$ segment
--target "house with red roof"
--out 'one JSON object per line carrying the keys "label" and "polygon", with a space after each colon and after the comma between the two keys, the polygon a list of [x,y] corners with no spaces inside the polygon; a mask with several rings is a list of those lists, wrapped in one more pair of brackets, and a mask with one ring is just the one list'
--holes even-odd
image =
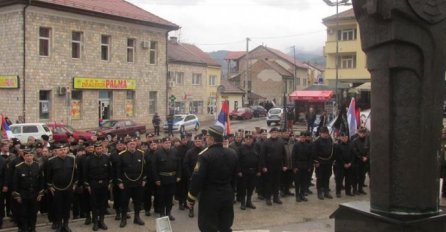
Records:
{"label": "house with red roof", "polygon": [[248,53],[244,52],[229,52],[225,58],[228,62],[229,76],[229,81],[244,90],[248,93],[248,102],[244,102],[243,105],[249,105],[258,104],[263,101],[273,101],[279,105],[283,105],[283,97],[284,93],[288,94],[298,89],[302,89],[307,87],[309,83],[308,70],[310,66],[278,50],[261,45],[252,50]]}
{"label": "house with red roof", "polygon": [[96,128],[99,121],[106,120],[127,118],[140,123],[151,124],[151,117],[155,112],[165,116],[167,109],[167,46],[167,32],[179,29],[178,25],[155,15],[135,5],[123,0],[1,0],[0,5],[0,93],[0,110],[13,119],[23,117],[26,122],[62,122],[77,128]]}
{"label": "house with red roof", "polygon": [[192,113],[197,114],[201,119],[204,116],[212,116],[217,113],[219,105],[218,102],[217,88],[221,82],[221,66],[216,60],[212,59],[209,55],[193,44],[179,42],[176,37],[171,37],[168,43],[168,63],[169,81],[168,96],[175,96],[175,101],[170,103],[170,107],[174,113]]}

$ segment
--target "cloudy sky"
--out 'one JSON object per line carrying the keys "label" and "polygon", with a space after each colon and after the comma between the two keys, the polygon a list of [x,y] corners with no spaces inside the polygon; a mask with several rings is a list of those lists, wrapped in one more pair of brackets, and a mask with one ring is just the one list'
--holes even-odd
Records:
{"label": "cloudy sky", "polygon": [[[163,18],[175,23],[182,28],[178,31],[170,34],[176,36],[183,42],[195,44],[203,50],[208,52],[220,50],[246,50],[246,37],[251,38],[250,49],[262,45],[279,49],[285,52],[290,51],[292,46],[307,51],[322,51],[326,35],[322,19],[336,13],[335,7],[329,7],[321,0],[127,0],[140,7]],[[340,12],[346,10],[351,7],[340,7]]]}

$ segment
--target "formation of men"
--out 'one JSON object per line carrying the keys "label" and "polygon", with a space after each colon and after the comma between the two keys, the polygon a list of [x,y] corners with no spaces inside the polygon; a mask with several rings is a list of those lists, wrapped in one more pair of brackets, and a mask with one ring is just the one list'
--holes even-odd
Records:
{"label": "formation of men", "polygon": [[[94,231],[108,229],[103,217],[110,212],[109,201],[113,201],[113,208],[120,227],[125,227],[129,218],[129,204],[132,199],[134,213],[133,223],[139,225],[146,224],[140,215],[143,210],[146,216],[151,216],[152,211],[160,216],[168,216],[170,220],[176,220],[172,214],[173,200],[178,200],[178,209],[188,211],[189,218],[195,216],[193,204],[186,203],[197,198],[194,194],[201,192],[200,198],[208,197],[209,201],[203,206],[199,205],[201,211],[211,210],[210,205],[228,210],[211,199],[222,184],[228,187],[235,195],[228,207],[233,208],[232,203],[240,202],[240,209],[257,209],[252,200],[254,192],[269,206],[274,203],[282,204],[280,197],[295,195],[297,202],[308,201],[306,196],[312,193],[310,189],[313,173],[316,172],[316,188],[319,199],[332,198],[329,187],[330,178],[334,170],[336,185],[336,196],[341,198],[341,191],[345,190],[345,195],[365,194],[363,188],[368,166],[369,141],[365,129],[361,129],[351,143],[349,137],[342,133],[335,143],[328,133],[327,128],[321,128],[319,138],[313,138],[309,132],[303,132],[298,136],[290,132],[272,128],[269,133],[264,129],[253,131],[240,130],[233,135],[229,134],[216,142],[207,135],[207,130],[193,137],[188,133],[180,138],[170,137],[159,139],[149,133],[145,139],[126,137],[100,141],[95,138],[91,141],[69,141],[65,144],[50,144],[47,138],[36,139],[31,137],[25,145],[14,139],[2,142],[0,149],[0,183],[2,187],[0,198],[0,224],[5,216],[10,216],[17,225],[20,231],[35,231],[36,218],[37,212],[46,213],[54,231],[71,231],[69,224],[70,215],[74,218],[85,218],[85,225],[91,225]],[[199,228],[213,228],[212,221],[216,219],[202,214],[199,218]],[[215,168],[205,174],[217,179],[215,181],[199,180],[207,165]],[[230,166],[218,166],[219,163],[234,163],[236,167],[232,180],[232,169],[225,170]],[[206,182],[208,186],[197,188],[197,180]],[[199,157],[205,150],[210,158]],[[232,225],[233,213],[226,214]],[[229,221],[220,228],[228,228]],[[218,175],[226,175],[224,181]],[[290,192],[294,184],[295,193]],[[227,204],[226,196],[221,199]],[[236,161],[231,159],[233,153]],[[220,172],[212,172],[220,168]]]}

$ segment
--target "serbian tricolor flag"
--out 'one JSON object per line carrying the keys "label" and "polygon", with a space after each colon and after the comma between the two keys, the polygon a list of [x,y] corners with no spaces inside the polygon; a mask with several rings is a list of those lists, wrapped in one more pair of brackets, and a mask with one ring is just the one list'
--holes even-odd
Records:
{"label": "serbian tricolor flag", "polygon": [[230,134],[230,128],[229,109],[229,102],[228,100],[224,100],[222,105],[217,121],[215,125],[221,126],[225,130],[225,134]]}
{"label": "serbian tricolor flag", "polygon": [[7,123],[4,116],[3,115],[2,113],[1,115],[1,127],[2,137],[6,139],[8,139],[12,137],[12,134],[8,124]]}
{"label": "serbian tricolor flag", "polygon": [[357,125],[358,123],[356,117],[356,103],[354,98],[352,98],[347,112],[347,117],[349,132],[349,139],[357,133]]}

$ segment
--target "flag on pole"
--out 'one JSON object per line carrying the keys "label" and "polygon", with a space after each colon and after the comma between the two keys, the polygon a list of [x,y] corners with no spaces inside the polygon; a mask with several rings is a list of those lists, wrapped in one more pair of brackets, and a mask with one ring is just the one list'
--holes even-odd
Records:
{"label": "flag on pole", "polygon": [[223,101],[221,109],[216,122],[215,125],[221,126],[225,130],[225,134],[229,134],[231,129],[230,128],[229,109],[229,102],[230,101],[227,100]]}
{"label": "flag on pole", "polygon": [[6,121],[6,120],[3,114],[1,114],[1,130],[3,138],[7,139],[12,138],[12,134],[8,124]]}
{"label": "flag on pole", "polygon": [[357,133],[357,126],[358,124],[356,118],[356,103],[354,98],[352,98],[348,109],[347,115],[347,119],[349,131],[349,138],[350,138]]}

